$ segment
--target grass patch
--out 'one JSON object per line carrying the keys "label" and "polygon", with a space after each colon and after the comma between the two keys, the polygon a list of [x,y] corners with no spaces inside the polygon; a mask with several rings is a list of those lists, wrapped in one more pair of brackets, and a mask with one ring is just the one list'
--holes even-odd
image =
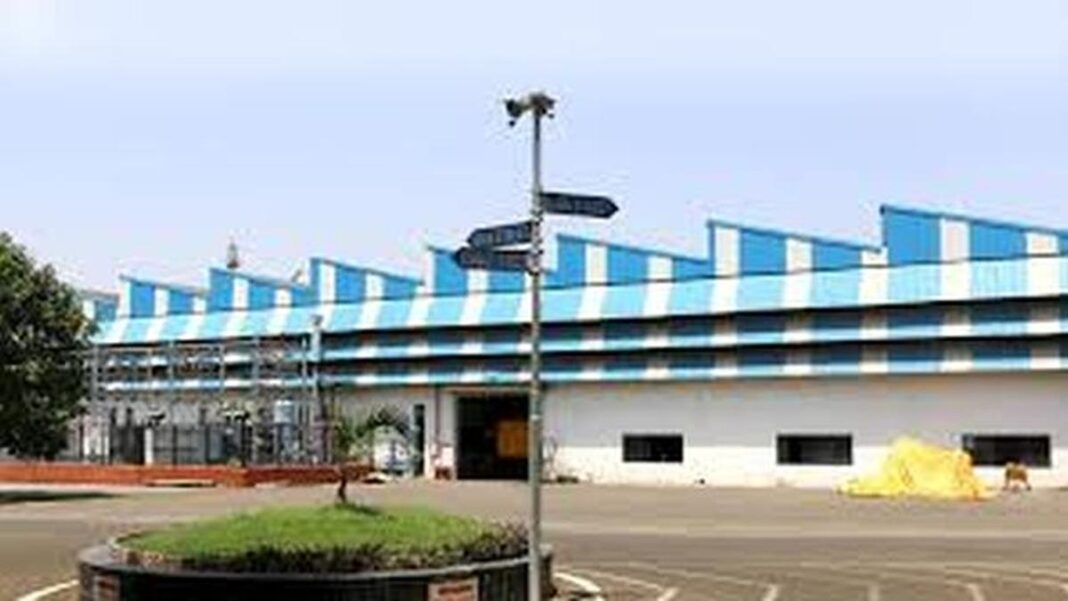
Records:
{"label": "grass patch", "polygon": [[193,569],[245,572],[351,572],[427,568],[519,556],[526,552],[526,532],[519,526],[489,523],[469,518],[449,515],[422,508],[375,508],[347,505],[277,508],[175,526],[126,538],[120,543],[125,547]]}
{"label": "grass patch", "polygon": [[0,505],[4,505],[24,503],[45,502],[74,501],[110,498],[116,496],[107,493],[90,491],[51,491],[29,490],[0,491]]}

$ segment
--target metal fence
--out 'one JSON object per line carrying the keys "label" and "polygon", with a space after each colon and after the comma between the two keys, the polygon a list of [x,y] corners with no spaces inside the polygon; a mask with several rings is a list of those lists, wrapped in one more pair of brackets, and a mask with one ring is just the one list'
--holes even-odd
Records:
{"label": "metal fence", "polygon": [[70,425],[67,445],[57,460],[107,464],[240,465],[277,465],[318,463],[317,450],[311,443],[313,438],[307,424],[267,422],[251,423],[241,420],[214,423],[192,424],[144,423],[110,424],[102,428],[88,427],[84,419]]}
{"label": "metal fence", "polygon": [[320,402],[314,357],[319,346],[317,332],[306,336],[268,340],[251,339],[204,343],[172,344],[150,347],[94,347],[87,358],[88,392],[85,414],[72,423],[67,447],[61,459],[101,463],[162,464],[228,464],[249,465],[317,463],[329,460],[326,406]]}

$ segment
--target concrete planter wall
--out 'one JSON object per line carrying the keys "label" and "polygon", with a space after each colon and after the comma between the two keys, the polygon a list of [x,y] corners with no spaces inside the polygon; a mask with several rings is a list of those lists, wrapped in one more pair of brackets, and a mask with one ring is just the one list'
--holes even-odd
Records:
{"label": "concrete planter wall", "polygon": [[[522,558],[428,570],[349,574],[271,574],[198,572],[128,565],[120,561],[110,546],[103,545],[84,550],[79,557],[80,597],[81,601],[208,601],[215,600],[238,601],[266,600],[339,601],[432,601],[431,589],[453,588],[455,596],[442,596],[446,599],[488,601],[527,601],[527,559]],[[546,550],[543,577],[545,599],[551,599],[551,554]]]}

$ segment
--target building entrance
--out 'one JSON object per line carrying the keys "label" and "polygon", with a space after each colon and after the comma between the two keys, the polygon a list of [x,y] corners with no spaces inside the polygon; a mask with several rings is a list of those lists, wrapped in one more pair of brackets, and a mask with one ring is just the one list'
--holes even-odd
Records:
{"label": "building entrance", "polygon": [[527,397],[514,395],[484,395],[457,398],[458,441],[457,478],[464,479],[524,480],[527,476],[527,436],[528,416]]}

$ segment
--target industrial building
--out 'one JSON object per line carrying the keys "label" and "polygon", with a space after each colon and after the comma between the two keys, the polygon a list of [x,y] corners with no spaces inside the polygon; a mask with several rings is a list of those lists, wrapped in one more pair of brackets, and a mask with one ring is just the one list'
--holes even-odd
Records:
{"label": "industrial building", "polygon": [[[544,285],[545,452],[547,475],[604,483],[831,486],[876,467],[893,439],[904,434],[971,452],[982,476],[996,482],[1006,461],[1025,461],[1037,486],[1068,485],[1068,232],[891,205],[880,209],[882,241],[870,244],[839,241],[713,220],[707,223],[707,253],[695,256],[560,234]],[[311,259],[306,281],[279,280],[228,268],[211,269],[204,290],[125,276],[118,295],[87,295],[86,306],[100,323],[92,354],[90,412],[78,425],[75,449],[84,461],[201,463],[325,461],[330,415],[389,404],[409,413],[414,429],[410,440],[380,452],[419,475],[447,474],[464,479],[524,477],[530,305],[529,282],[524,274],[461,270],[444,249],[428,248],[426,272],[416,279],[324,258]]]}

